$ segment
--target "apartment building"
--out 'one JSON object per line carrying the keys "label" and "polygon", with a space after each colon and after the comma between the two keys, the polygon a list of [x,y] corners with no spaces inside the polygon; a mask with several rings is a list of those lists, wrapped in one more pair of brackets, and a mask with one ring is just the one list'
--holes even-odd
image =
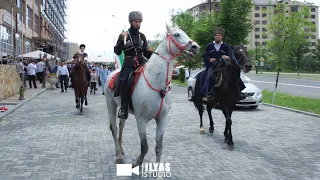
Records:
{"label": "apartment building", "polygon": [[71,59],[75,53],[79,52],[79,44],[77,43],[71,42],[67,42],[66,41],[65,46],[67,50],[66,57],[67,55],[66,59]]}
{"label": "apartment building", "polygon": [[63,43],[66,38],[65,34],[66,30],[65,26],[66,22],[66,0],[0,0],[0,32],[1,38],[0,53],[4,55],[15,56],[33,51],[39,49],[44,51],[57,57],[61,57],[63,50]]}
{"label": "apartment building", "polygon": [[[268,20],[267,14],[268,10],[273,10],[277,4],[281,2],[290,5],[290,8],[286,10],[286,13],[295,12],[300,11],[300,4],[306,5],[305,3],[288,0],[277,1],[275,0],[272,1],[271,5],[269,5],[269,0],[254,0],[255,5],[252,9],[250,16],[253,24],[254,24],[253,30],[249,34],[247,38],[248,42],[249,43],[245,46],[249,49],[253,49],[257,47],[256,46],[260,45],[264,46],[268,37],[264,35],[267,30]],[[219,12],[220,8],[219,4],[220,0],[211,0],[211,6],[210,5],[210,0],[207,0],[189,9],[194,18],[199,18],[201,12],[207,10],[211,10],[215,12]],[[310,8],[310,16],[309,20],[316,26],[316,31],[310,36],[305,38],[310,39],[312,49],[315,49],[316,44],[319,37],[319,7],[315,5],[307,5],[311,7]]]}

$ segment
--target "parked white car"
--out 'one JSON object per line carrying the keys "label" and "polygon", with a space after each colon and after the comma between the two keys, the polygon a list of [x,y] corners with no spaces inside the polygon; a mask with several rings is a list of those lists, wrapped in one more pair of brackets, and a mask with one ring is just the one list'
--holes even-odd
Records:
{"label": "parked white car", "polygon": [[[262,105],[262,91],[257,87],[251,83],[251,79],[248,77],[242,72],[241,71],[241,76],[240,76],[246,87],[242,92],[246,95],[246,98],[240,101],[235,105],[239,106],[246,107],[253,109],[256,109],[261,103]],[[202,70],[201,70],[189,78],[187,81],[188,99],[191,101],[193,101],[194,90],[195,86],[196,79],[198,74],[204,70],[203,68]],[[203,99],[206,101],[206,98]]]}

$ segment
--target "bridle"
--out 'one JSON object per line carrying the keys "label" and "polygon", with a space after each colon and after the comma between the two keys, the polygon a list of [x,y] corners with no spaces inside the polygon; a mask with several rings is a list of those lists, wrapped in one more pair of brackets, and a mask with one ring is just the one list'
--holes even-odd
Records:
{"label": "bridle", "polygon": [[[242,52],[242,57],[238,60],[235,55],[236,48],[233,48],[232,53],[232,59],[235,61],[236,65],[235,65],[228,61],[224,59],[223,60],[228,64],[236,68],[242,69],[244,65],[241,66],[239,63],[240,61],[241,60],[246,57],[245,56]],[[241,52],[244,50],[240,49]]]}
{"label": "bridle", "polygon": [[[156,52],[152,52],[157,55],[166,61],[167,61],[167,67],[166,80],[166,84],[164,89],[162,90],[154,88],[149,82],[146,77],[144,71],[142,71],[143,76],[148,86],[153,90],[159,93],[161,97],[161,101],[160,108],[156,116],[154,117],[156,118],[160,115],[162,108],[165,95],[166,97],[167,92],[171,90],[170,86],[169,85],[171,82],[171,78],[170,80],[168,79],[169,75],[169,67],[170,61],[174,59],[178,56],[182,55],[182,53],[185,49],[187,47],[192,43],[195,41],[191,40],[186,44],[184,45],[179,44],[170,34],[171,33],[167,33],[166,39],[168,40],[169,51],[171,56],[172,56],[171,58],[167,58],[163,56]],[[179,49],[179,53],[178,54],[174,54],[172,51],[172,43]]]}

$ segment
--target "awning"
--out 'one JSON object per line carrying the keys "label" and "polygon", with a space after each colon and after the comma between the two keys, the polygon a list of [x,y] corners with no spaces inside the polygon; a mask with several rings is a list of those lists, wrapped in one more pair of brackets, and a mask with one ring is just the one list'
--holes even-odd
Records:
{"label": "awning", "polygon": [[56,41],[53,40],[41,37],[33,37],[32,40],[35,41],[49,42],[53,43]]}

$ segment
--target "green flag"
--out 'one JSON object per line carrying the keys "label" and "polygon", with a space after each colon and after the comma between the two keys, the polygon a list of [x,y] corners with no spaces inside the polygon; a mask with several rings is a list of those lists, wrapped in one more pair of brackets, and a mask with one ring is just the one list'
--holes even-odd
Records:
{"label": "green flag", "polygon": [[[122,68],[124,61],[124,51],[122,51],[122,52],[119,56],[119,58],[121,66]],[[124,32],[125,32],[125,30],[121,31]]]}

